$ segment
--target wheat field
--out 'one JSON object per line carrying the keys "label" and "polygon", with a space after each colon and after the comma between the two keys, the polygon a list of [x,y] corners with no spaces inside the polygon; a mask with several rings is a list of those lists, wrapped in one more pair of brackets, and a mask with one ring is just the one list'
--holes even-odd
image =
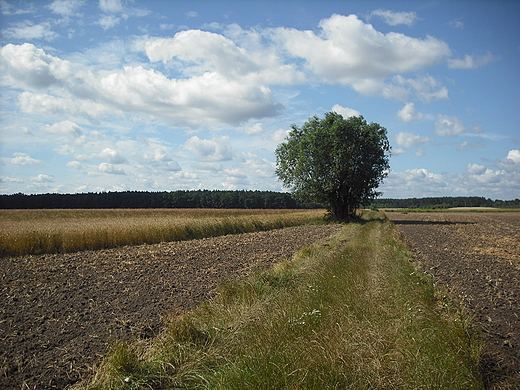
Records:
{"label": "wheat field", "polygon": [[36,210],[0,210],[0,256],[17,256],[29,254],[58,253],[100,249],[128,245],[149,244],[170,241],[175,241],[239,233],[258,231],[310,223],[323,219],[324,210],[286,209],[282,210],[254,209],[152,209],[40,209]]}

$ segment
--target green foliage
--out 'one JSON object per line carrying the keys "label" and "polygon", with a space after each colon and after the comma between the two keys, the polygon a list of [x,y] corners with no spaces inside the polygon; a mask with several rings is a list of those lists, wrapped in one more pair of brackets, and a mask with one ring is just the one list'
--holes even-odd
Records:
{"label": "green foliage", "polygon": [[334,219],[348,220],[355,216],[355,210],[361,205],[365,205],[379,194],[375,190],[388,172],[390,147],[385,128],[376,123],[367,123],[362,116],[345,119],[339,114],[333,112],[325,114],[325,118],[311,117],[300,129],[294,124],[285,142],[279,145],[276,150],[277,166],[276,173],[285,186],[291,189],[296,198],[305,201],[326,205]]}

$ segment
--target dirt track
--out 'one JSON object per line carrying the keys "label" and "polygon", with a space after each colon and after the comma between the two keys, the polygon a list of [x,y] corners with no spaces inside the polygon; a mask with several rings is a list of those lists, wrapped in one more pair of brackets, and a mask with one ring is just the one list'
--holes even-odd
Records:
{"label": "dirt track", "polygon": [[254,269],[265,267],[285,257],[290,257],[300,248],[325,238],[341,229],[340,225],[295,227],[258,233],[245,234],[181,242],[139,246],[97,251],[0,259],[0,389],[62,389],[92,373],[92,366],[106,351],[109,345],[117,339],[134,336],[149,337],[156,333],[161,327],[164,316],[171,312],[190,308],[211,297],[219,279],[244,275]]}
{"label": "dirt track", "polygon": [[484,353],[482,370],[487,389],[520,389],[520,213],[478,213],[474,212],[454,213],[410,213],[388,212],[388,217],[396,224],[417,257],[436,280],[463,298],[468,308],[475,316],[475,325],[480,329],[487,343]]}

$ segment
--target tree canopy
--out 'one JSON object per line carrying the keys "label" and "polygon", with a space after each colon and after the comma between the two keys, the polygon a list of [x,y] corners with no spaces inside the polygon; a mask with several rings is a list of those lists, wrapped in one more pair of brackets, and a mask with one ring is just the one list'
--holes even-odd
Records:
{"label": "tree canopy", "polygon": [[319,203],[326,206],[334,219],[348,220],[355,216],[355,211],[359,206],[369,204],[379,193],[375,190],[388,173],[390,148],[386,129],[375,123],[367,123],[362,116],[346,118],[335,112],[325,113],[325,118],[312,117],[299,128],[294,124],[285,141],[278,146],[275,153],[277,162],[276,174],[286,187],[300,200]]}

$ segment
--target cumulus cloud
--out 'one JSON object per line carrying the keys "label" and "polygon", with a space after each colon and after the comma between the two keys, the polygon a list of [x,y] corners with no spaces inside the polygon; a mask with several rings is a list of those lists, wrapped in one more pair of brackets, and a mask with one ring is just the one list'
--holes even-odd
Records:
{"label": "cumulus cloud", "polygon": [[417,168],[415,169],[411,169],[405,170],[401,172],[392,172],[388,177],[393,176],[393,180],[395,184],[401,185],[405,188],[412,188],[423,187],[426,185],[436,189],[440,188],[445,190],[448,185],[441,174],[438,174],[430,172],[426,169],[422,168]]}
{"label": "cumulus cloud", "polygon": [[438,119],[435,123],[435,133],[440,136],[454,136],[462,133],[468,129],[464,126],[462,121],[458,117],[454,116],[450,116],[439,114]]}
{"label": "cumulus cloud", "polygon": [[[33,112],[81,116],[93,121],[111,111],[134,112],[160,119],[169,125],[195,128],[208,123],[225,123],[236,125],[249,120],[277,116],[283,112],[284,106],[274,98],[270,85],[291,85],[307,82],[309,77],[318,77],[325,82],[351,84],[359,93],[378,93],[387,98],[409,101],[409,95],[414,92],[423,102],[447,97],[447,90],[431,77],[409,79],[395,74],[423,69],[436,63],[451,52],[446,43],[431,37],[419,39],[396,33],[383,34],[354,16],[335,15],[321,21],[319,33],[283,28],[245,31],[238,26],[228,26],[224,35],[200,30],[181,31],[170,38],[143,38],[136,41],[136,48],[143,51],[151,62],[163,62],[167,73],[144,66],[127,66],[96,72],[82,64],[64,60],[30,44],[4,46],[1,51],[2,83],[25,90],[20,96],[20,105],[25,112]],[[99,7],[105,14],[104,28],[112,27],[120,16],[115,14],[129,12],[120,1],[107,1],[99,2]],[[68,8],[57,2],[51,5],[64,14],[78,8],[81,3],[77,2],[74,7]],[[383,81],[391,75],[391,82]]]}
{"label": "cumulus cloud", "polygon": [[60,35],[52,30],[52,25],[48,22],[43,22],[39,24],[35,24],[29,20],[25,20],[16,24],[12,27],[7,28],[1,32],[8,38],[19,40],[46,40],[50,41],[55,39]]}
{"label": "cumulus cloud", "polygon": [[472,164],[468,164],[467,169],[468,172],[473,175],[479,175],[483,174],[486,171],[486,167],[485,166],[474,163],[470,163]]}
{"label": "cumulus cloud", "polygon": [[121,168],[117,167],[112,164],[108,163],[100,163],[97,169],[100,172],[109,174],[120,175],[126,175],[125,171]]}
{"label": "cumulus cloud", "polygon": [[510,150],[507,155],[505,159],[500,160],[500,164],[507,170],[510,171],[519,172],[520,174],[520,150]]}
{"label": "cumulus cloud", "polygon": [[473,69],[481,67],[498,60],[498,58],[491,53],[487,53],[486,55],[467,55],[462,59],[449,59],[447,60],[449,68],[458,69]]}
{"label": "cumulus cloud", "polygon": [[57,14],[64,16],[71,16],[75,14],[77,10],[85,4],[85,0],[54,0],[51,4],[47,6],[51,11]]}
{"label": "cumulus cloud", "polygon": [[355,82],[352,86],[359,93],[370,96],[381,96],[385,98],[404,102],[408,101],[411,94],[415,94],[418,99],[425,103],[430,103],[437,100],[448,99],[448,89],[432,76],[419,76],[415,78],[407,78],[400,75],[396,75],[385,81],[381,79],[366,79]]}
{"label": "cumulus cloud", "polygon": [[180,171],[181,167],[165,149],[161,147],[154,147],[151,151],[143,154],[144,164],[158,170],[163,171],[173,172]]}
{"label": "cumulus cloud", "polygon": [[[128,112],[135,111],[168,120],[177,125],[197,126],[204,121],[213,122],[221,122],[237,124],[251,118],[260,118],[278,115],[284,107],[274,101],[270,88],[264,85],[235,78],[231,79],[217,72],[206,72],[201,75],[185,79],[171,79],[156,70],[127,66],[122,69],[96,76],[87,70],[77,72],[74,65],[69,62],[47,54],[31,44],[15,45],[9,44],[2,48],[2,66],[4,83],[36,90],[49,89],[62,91],[65,96],[59,97],[42,94],[35,95],[27,90],[21,96],[22,107],[28,111],[66,111],[59,106],[62,102],[85,115],[91,111],[89,106],[94,106],[94,113],[100,113],[110,107]],[[62,100],[69,96],[75,98],[71,103]]]}
{"label": "cumulus cloud", "polygon": [[414,103],[409,102],[402,109],[398,111],[397,116],[399,119],[406,123],[411,123],[409,122],[420,120],[424,118],[424,114],[416,110]]}
{"label": "cumulus cloud", "polygon": [[259,134],[265,131],[264,130],[262,123],[256,123],[252,125],[247,127],[246,126],[245,133],[250,135],[255,134]]}
{"label": "cumulus cloud", "polygon": [[319,33],[286,28],[278,28],[273,30],[273,38],[278,40],[290,54],[304,59],[311,70],[325,81],[331,83],[351,84],[366,79],[381,79],[393,74],[420,70],[435,64],[452,53],[446,43],[430,36],[424,39],[419,39],[392,32],[385,34],[378,32],[372,25],[363,23],[356,15],[345,16],[336,14],[329,18],[321,20]]}
{"label": "cumulus cloud", "polygon": [[404,132],[399,132],[395,138],[398,145],[405,148],[411,148],[409,147],[430,143],[433,139],[430,137],[417,135],[417,134],[408,133]]}
{"label": "cumulus cloud", "polygon": [[70,99],[57,97],[46,94],[36,94],[29,92],[22,92],[19,97],[20,106],[23,112],[30,113],[36,113],[48,115],[56,115],[65,114],[82,117],[87,119],[93,123],[97,123],[100,116],[108,112],[109,108],[101,103],[97,103],[93,101],[69,98]]}
{"label": "cumulus cloud", "polygon": [[104,148],[98,155],[99,158],[107,161],[112,164],[122,164],[126,162],[127,162],[126,158],[122,156],[119,152],[111,148]]}
{"label": "cumulus cloud", "polygon": [[370,17],[376,16],[380,17],[388,24],[392,26],[403,24],[409,26],[413,25],[417,19],[417,14],[414,12],[395,12],[388,10],[378,9],[371,12]]}
{"label": "cumulus cloud", "polygon": [[350,117],[356,116],[360,116],[361,114],[359,111],[351,108],[341,106],[337,104],[332,107],[332,111],[337,113],[341,115],[346,119]]}
{"label": "cumulus cloud", "polygon": [[37,164],[42,163],[42,161],[37,159],[31,158],[28,154],[19,152],[12,153],[15,157],[10,160],[11,163],[17,165],[24,165]]}
{"label": "cumulus cloud", "polygon": [[98,20],[97,24],[98,24],[104,29],[102,30],[107,30],[114,27],[119,24],[120,20],[120,18],[112,15],[104,15]]}
{"label": "cumulus cloud", "polygon": [[99,7],[103,12],[110,13],[115,13],[122,12],[124,9],[123,4],[122,6],[121,0],[100,0],[99,3]]}
{"label": "cumulus cloud", "polygon": [[32,177],[29,179],[33,182],[40,183],[50,183],[55,182],[55,177],[52,175],[40,174],[36,175],[38,176]]}
{"label": "cumulus cloud", "polygon": [[201,139],[197,136],[193,136],[184,145],[185,149],[189,150],[196,154],[201,160],[210,161],[226,161],[231,160],[233,156],[233,152],[229,143],[229,136],[219,137],[214,137],[211,139]]}
{"label": "cumulus cloud", "polygon": [[46,131],[52,133],[71,134],[77,136],[77,137],[82,136],[83,132],[80,126],[79,126],[73,122],[67,120],[67,121],[58,122],[51,125],[46,125],[42,128]]}

